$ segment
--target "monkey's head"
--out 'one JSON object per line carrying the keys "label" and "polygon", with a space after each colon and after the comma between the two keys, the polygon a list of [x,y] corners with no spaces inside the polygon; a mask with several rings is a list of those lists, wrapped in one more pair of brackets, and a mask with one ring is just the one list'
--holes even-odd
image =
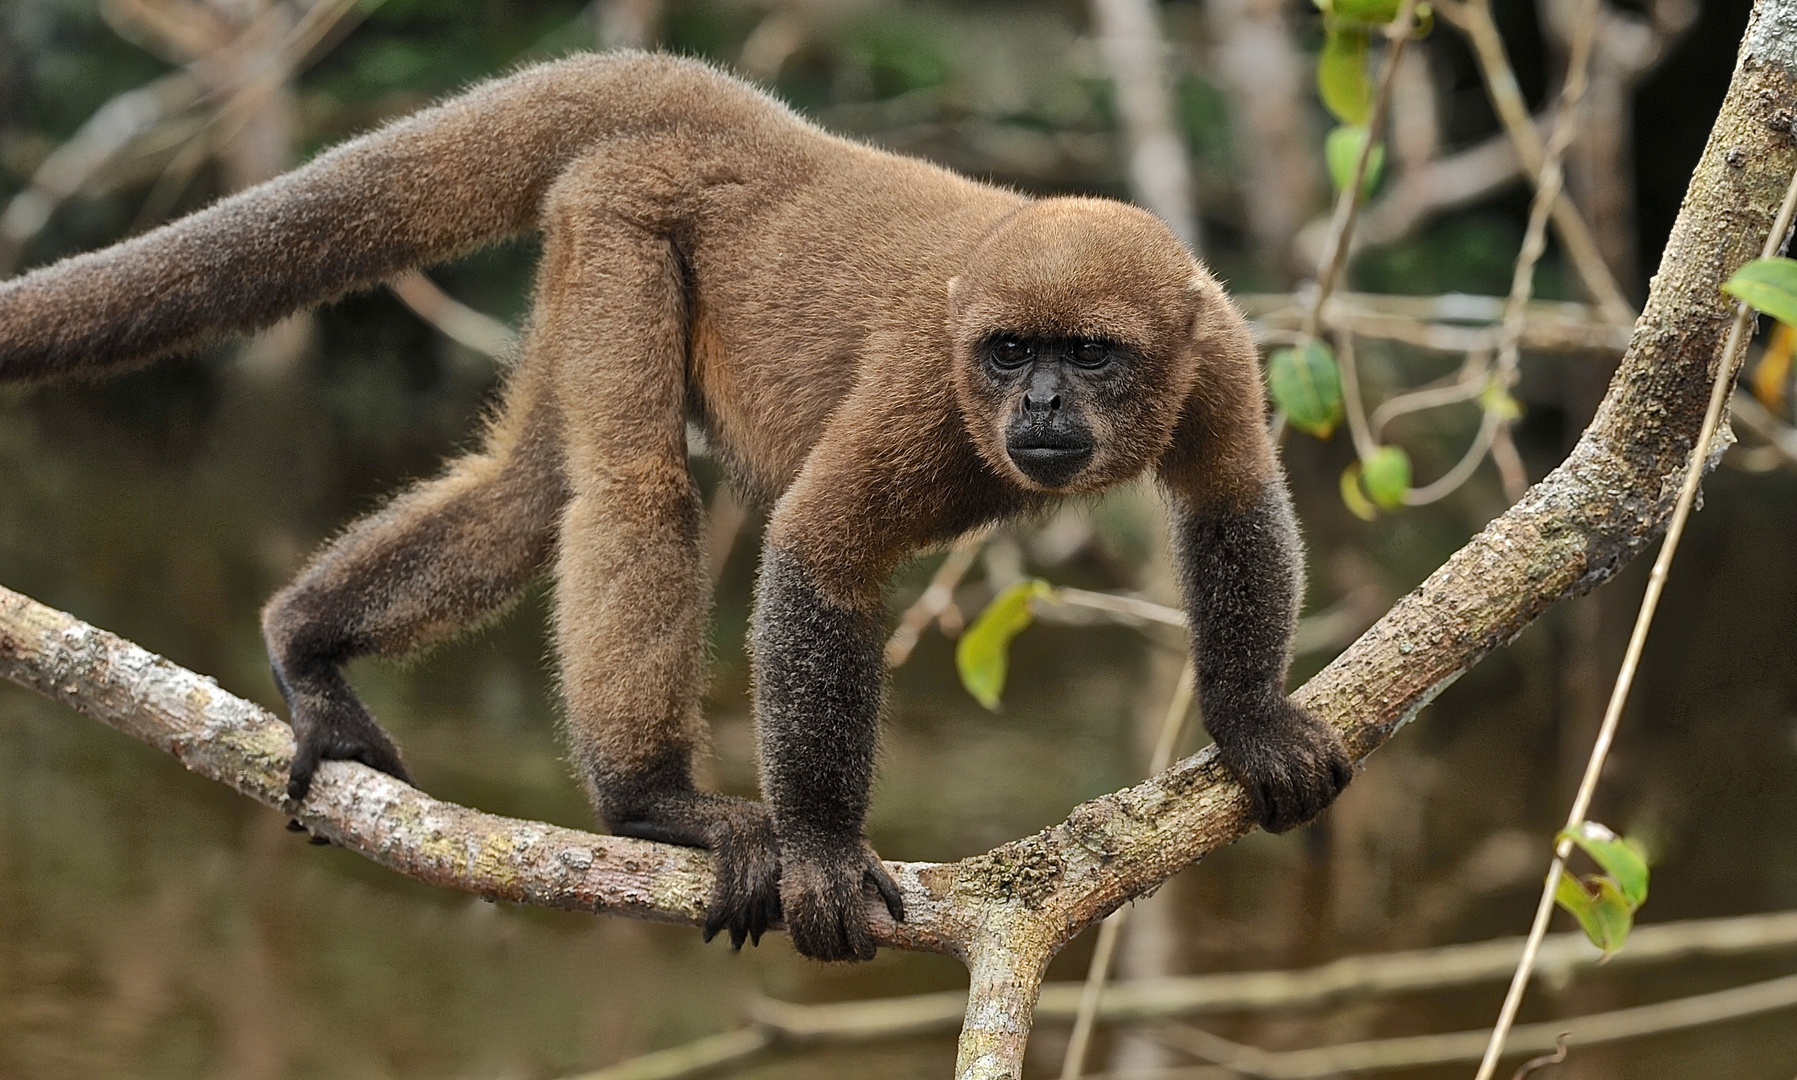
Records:
{"label": "monkey's head", "polygon": [[1165,451],[1196,375],[1195,330],[1205,304],[1220,302],[1217,285],[1158,217],[1124,203],[1089,198],[1057,198],[1030,203],[1001,222],[975,246],[964,272],[949,283],[949,332],[952,339],[956,390],[964,420],[981,455],[1000,473],[1029,490],[1062,493],[1092,492],[1140,473]]}

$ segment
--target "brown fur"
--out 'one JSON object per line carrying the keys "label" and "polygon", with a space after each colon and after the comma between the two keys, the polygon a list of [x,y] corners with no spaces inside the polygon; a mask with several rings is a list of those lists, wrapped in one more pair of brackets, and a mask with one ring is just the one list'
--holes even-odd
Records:
{"label": "brown fur", "polygon": [[[1092,199],[1033,200],[823,133],[755,90],[702,64],[660,56],[614,53],[534,67],[346,145],[298,171],[133,241],[57,264],[0,287],[0,379],[44,379],[136,364],[220,332],[249,329],[397,272],[529,228],[545,234],[533,315],[486,445],[338,537],[265,609],[265,635],[301,741],[292,794],[302,798],[319,758],[352,757],[403,776],[397,754],[336,671],[353,655],[401,656],[492,615],[551,560],[555,568],[555,631],[574,756],[603,816],[617,830],[711,848],[723,864],[708,933],[755,938],[782,907],[802,951],[828,958],[872,955],[859,899],[863,873],[900,916],[898,896],[859,838],[878,702],[877,645],[886,575],[915,550],[1067,492],[1090,492],[1155,468],[1182,512],[1199,524],[1249,510],[1283,483],[1265,434],[1258,360],[1241,318],[1218,285],[1156,218],[1124,204]],[[742,486],[774,502],[756,657],[771,809],[694,790],[688,761],[702,742],[703,631],[708,609],[698,496],[686,464],[685,423],[696,419]],[[982,348],[999,334],[1114,341],[1130,360],[1088,409],[1096,451],[1073,483],[1047,489],[1018,470],[1004,440],[1020,396],[982,375]],[[1280,697],[1291,621],[1278,600],[1244,709]],[[1295,542],[1267,533],[1282,555],[1270,581],[1296,573]],[[1334,794],[1331,787],[1293,803],[1309,816]],[[829,748],[835,723],[856,753]],[[1325,735],[1304,744],[1332,762]]]}

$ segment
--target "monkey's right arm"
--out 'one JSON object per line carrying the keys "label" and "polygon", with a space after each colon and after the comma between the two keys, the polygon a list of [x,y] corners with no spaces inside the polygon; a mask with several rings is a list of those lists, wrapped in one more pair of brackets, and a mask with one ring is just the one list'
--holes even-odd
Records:
{"label": "monkey's right arm", "polygon": [[862,836],[874,763],[884,675],[882,653],[884,620],[877,587],[868,606],[864,588],[842,595],[840,580],[828,593],[822,582],[834,577],[816,563],[817,548],[792,542],[772,529],[761,565],[752,630],[755,667],[755,706],[761,746],[762,787],[771,809],[780,853],[782,915],[796,948],[809,957],[827,960],[871,959],[875,952],[865,913],[864,881],[874,886],[894,919],[904,920],[899,890]]}

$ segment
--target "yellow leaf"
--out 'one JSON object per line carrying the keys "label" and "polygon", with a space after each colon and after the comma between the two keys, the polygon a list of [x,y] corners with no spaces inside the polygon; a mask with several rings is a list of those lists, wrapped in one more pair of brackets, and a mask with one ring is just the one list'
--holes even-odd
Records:
{"label": "yellow leaf", "polygon": [[1768,344],[1753,372],[1750,381],[1753,394],[1761,403],[1774,412],[1782,412],[1785,406],[1786,388],[1790,374],[1793,345],[1797,343],[1797,333],[1791,325],[1779,321],[1775,326]]}
{"label": "yellow leaf", "polygon": [[1343,472],[1340,479],[1340,491],[1343,502],[1354,515],[1365,521],[1374,521],[1377,517],[1377,509],[1362,490],[1360,484],[1362,465],[1358,460],[1349,465]]}

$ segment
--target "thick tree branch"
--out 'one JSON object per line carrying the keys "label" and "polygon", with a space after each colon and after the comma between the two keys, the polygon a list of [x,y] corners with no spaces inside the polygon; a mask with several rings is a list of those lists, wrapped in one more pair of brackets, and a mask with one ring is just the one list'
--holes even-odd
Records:
{"label": "thick tree branch", "polygon": [[[1558,599],[1595,588],[1649,544],[1664,526],[1699,426],[1731,309],[1718,285],[1759,250],[1796,159],[1785,104],[1797,96],[1797,0],[1760,0],[1727,98],[1664,253],[1661,269],[1609,393],[1591,426],[1566,462],[1467,545],[1298,693],[1299,702],[1338,725],[1357,759],[1367,756],[1465,670],[1517,634]],[[1018,1077],[1042,970],[1051,956],[1082,929],[1250,828],[1246,798],[1208,749],[1137,786],[1080,805],[1059,825],[956,864],[895,864],[910,919],[900,926],[873,914],[882,945],[958,954],[974,971],[957,1073],[967,1079]],[[697,852],[497,817],[440,802],[359,766],[332,763],[298,815],[310,828],[417,879],[508,900],[693,923],[708,889],[708,860]],[[264,711],[133,645],[12,593],[0,592],[0,674],[163,748],[191,768],[283,810],[282,780],[291,743],[285,727]]]}

